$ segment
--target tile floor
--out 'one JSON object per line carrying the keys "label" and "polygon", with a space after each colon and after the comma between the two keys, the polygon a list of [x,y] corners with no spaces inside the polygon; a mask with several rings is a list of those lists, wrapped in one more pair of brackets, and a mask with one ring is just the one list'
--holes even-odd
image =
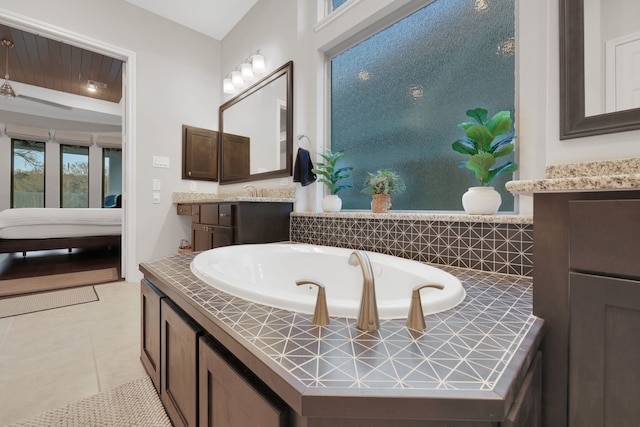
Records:
{"label": "tile floor", "polygon": [[108,390],[144,375],[145,371],[139,360],[140,314],[139,283],[116,282],[111,284],[95,285],[100,301],[23,315],[0,319],[0,426],[33,416],[45,411],[63,406],[102,391]]}

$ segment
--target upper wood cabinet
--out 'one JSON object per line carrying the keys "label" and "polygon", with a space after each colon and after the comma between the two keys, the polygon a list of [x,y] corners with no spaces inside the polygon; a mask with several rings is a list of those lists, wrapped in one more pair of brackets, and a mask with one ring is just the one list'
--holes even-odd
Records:
{"label": "upper wood cabinet", "polygon": [[204,129],[183,125],[182,130],[182,179],[216,181],[218,181],[218,131]]}

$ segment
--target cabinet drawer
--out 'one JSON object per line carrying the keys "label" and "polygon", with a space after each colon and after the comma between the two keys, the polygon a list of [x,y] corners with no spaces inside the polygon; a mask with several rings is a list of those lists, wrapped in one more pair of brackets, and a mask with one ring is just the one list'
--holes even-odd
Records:
{"label": "cabinet drawer", "polygon": [[218,204],[201,204],[200,207],[200,223],[204,224],[208,224],[217,225],[218,223]]}
{"label": "cabinet drawer", "polygon": [[192,214],[192,205],[188,204],[178,204],[177,207],[177,214],[181,216],[191,216]]}
{"label": "cabinet drawer", "polygon": [[569,202],[570,236],[570,269],[607,273],[622,276],[640,277],[640,264],[637,257],[640,252],[640,199],[629,199],[625,200],[578,200]]}
{"label": "cabinet drawer", "polygon": [[219,225],[224,226],[233,226],[233,206],[229,204],[223,204],[219,206]]}

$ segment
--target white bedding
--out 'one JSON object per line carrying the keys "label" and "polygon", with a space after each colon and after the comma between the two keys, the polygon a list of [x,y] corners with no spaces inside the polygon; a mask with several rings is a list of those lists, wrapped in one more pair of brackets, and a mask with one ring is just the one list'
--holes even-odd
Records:
{"label": "white bedding", "polygon": [[81,208],[75,209],[53,208],[19,208],[15,209],[8,209],[0,212],[0,239],[32,239],[116,235],[120,235],[122,226],[122,208]]}

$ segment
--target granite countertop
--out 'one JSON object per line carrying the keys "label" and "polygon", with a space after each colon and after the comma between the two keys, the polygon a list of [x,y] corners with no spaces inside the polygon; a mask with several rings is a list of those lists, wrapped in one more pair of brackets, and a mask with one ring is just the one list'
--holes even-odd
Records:
{"label": "granite countertop", "polygon": [[607,191],[640,189],[640,159],[635,158],[619,160],[577,163],[562,165],[547,166],[545,179],[514,181],[508,182],[504,188],[515,194],[527,194],[545,192],[590,191]]}
{"label": "granite countertop", "polygon": [[427,329],[424,333],[407,330],[404,319],[382,320],[379,331],[368,333],[357,330],[354,319],[332,317],[327,327],[314,327],[311,323],[312,316],[269,307],[231,296],[203,282],[190,272],[190,262],[197,253],[188,253],[143,263],[139,266],[145,275],[157,279],[187,300],[191,306],[225,330],[238,342],[304,395],[341,396],[411,396],[423,398],[440,398],[487,399],[497,405],[508,401],[505,396],[514,392],[514,382],[521,366],[541,339],[542,320],[532,315],[532,279],[524,276],[514,276],[446,266],[436,266],[460,278],[467,293],[465,300],[452,309],[426,317]]}
{"label": "granite countertop", "polygon": [[265,192],[266,196],[250,196],[242,194],[222,194],[214,193],[192,192],[176,192],[172,193],[172,203],[206,203],[229,202],[280,202],[291,203],[295,202],[295,198],[288,192],[285,191],[281,192]]}

